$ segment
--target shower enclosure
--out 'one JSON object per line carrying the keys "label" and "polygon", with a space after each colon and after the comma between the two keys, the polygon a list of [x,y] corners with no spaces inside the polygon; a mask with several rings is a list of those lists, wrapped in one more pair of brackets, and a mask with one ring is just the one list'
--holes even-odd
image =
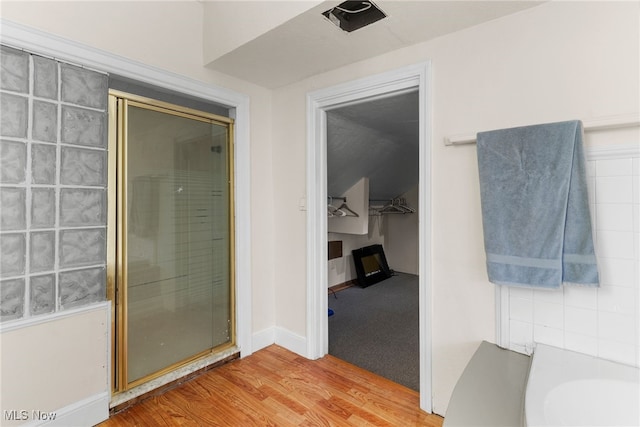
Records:
{"label": "shower enclosure", "polygon": [[233,244],[232,119],[115,91],[110,92],[110,133],[116,153],[111,152],[115,184],[109,201],[117,206],[113,211],[115,231],[109,243],[113,261],[110,265],[110,291],[114,303],[114,393],[124,391],[169,372],[194,360],[234,345]]}

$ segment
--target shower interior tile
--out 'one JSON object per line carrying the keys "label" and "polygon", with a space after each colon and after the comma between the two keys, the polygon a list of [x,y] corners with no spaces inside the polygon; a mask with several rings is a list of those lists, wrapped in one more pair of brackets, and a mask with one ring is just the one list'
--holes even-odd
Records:
{"label": "shower interior tile", "polygon": [[0,140],[0,182],[5,183],[20,184],[25,182],[26,172],[26,143],[16,141]]}

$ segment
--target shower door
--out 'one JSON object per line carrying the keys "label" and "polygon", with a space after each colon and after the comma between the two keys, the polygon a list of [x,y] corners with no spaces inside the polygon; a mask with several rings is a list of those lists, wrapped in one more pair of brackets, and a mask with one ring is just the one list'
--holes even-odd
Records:
{"label": "shower door", "polygon": [[115,303],[114,392],[123,391],[169,372],[189,362],[234,345],[233,250],[233,217],[231,119],[117,92],[111,92],[112,131],[117,137],[117,232],[115,248],[115,282],[113,296]]}

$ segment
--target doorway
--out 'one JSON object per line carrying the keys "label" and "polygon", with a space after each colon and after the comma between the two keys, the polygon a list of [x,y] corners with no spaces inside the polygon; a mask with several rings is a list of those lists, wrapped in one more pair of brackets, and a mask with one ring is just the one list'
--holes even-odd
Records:
{"label": "doorway", "polygon": [[213,114],[112,90],[109,97],[110,131],[117,154],[109,173],[115,174],[115,197],[110,197],[117,205],[115,222],[116,236],[113,247],[115,263],[110,296],[114,302],[113,393],[123,392],[170,372],[200,358],[222,351],[235,345],[234,245],[233,120]]}
{"label": "doorway", "polygon": [[419,115],[418,91],[414,90],[327,110],[327,189],[330,203],[341,197],[348,199],[328,206],[348,206],[359,213],[359,217],[339,216],[331,207],[328,211],[328,240],[342,249],[328,261],[329,311],[329,354],[339,358],[417,391],[419,387],[419,310],[418,243]]}
{"label": "doorway", "polygon": [[328,353],[327,278],[328,273],[327,216],[326,210],[327,196],[327,111],[355,103],[417,90],[419,98],[419,195],[418,207],[419,215],[418,249],[419,291],[420,407],[427,412],[432,412],[431,390],[431,267],[431,233],[430,136],[430,97],[429,86],[431,65],[427,62],[358,80],[310,93],[307,97],[307,211],[307,356],[313,359],[321,357]]}

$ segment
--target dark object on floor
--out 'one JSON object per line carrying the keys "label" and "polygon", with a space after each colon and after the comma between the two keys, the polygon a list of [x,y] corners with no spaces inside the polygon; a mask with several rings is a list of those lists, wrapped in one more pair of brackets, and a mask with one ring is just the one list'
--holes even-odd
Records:
{"label": "dark object on floor", "polygon": [[334,313],[334,312],[330,307],[328,310],[328,316],[332,316]]}
{"label": "dark object on floor", "polygon": [[391,271],[388,266],[382,245],[377,244],[358,249],[352,250],[353,259],[357,275],[358,284],[362,287],[366,287],[391,277]]}

